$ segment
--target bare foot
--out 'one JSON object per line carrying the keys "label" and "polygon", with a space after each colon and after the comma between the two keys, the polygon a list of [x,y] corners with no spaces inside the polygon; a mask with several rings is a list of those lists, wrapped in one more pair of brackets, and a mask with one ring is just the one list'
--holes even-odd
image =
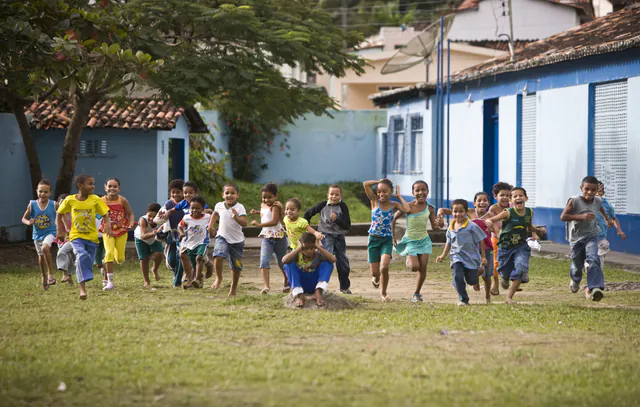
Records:
{"label": "bare foot", "polygon": [[221,284],[221,280],[220,282],[216,277],[216,279],[213,283],[212,282],[211,289],[215,289],[214,290],[219,288]]}
{"label": "bare foot", "polygon": [[505,304],[512,305],[514,305],[518,303],[512,299],[508,298],[505,299]]}
{"label": "bare foot", "polygon": [[304,294],[299,294],[298,296],[297,294],[295,301],[294,300],[294,305],[298,308],[303,308],[304,306],[305,299],[304,298]]}
{"label": "bare foot", "polygon": [[143,287],[144,288],[146,289],[151,288],[150,282],[146,281],[145,280]]}
{"label": "bare foot", "polygon": [[325,303],[323,299],[323,295],[317,292],[316,292],[315,297],[317,307],[324,307]]}
{"label": "bare foot", "polygon": [[480,291],[480,288],[479,284],[474,284],[473,287],[474,291]]}
{"label": "bare foot", "polygon": [[236,291],[232,291],[230,290],[228,294],[228,296],[229,298],[237,296],[236,295]]}
{"label": "bare foot", "polygon": [[212,277],[214,272],[214,265],[212,261],[210,260],[205,264],[206,268],[206,271],[205,278],[208,279]]}
{"label": "bare foot", "polygon": [[160,279],[160,276],[158,272],[155,272],[154,275],[155,281],[160,281],[161,277]]}

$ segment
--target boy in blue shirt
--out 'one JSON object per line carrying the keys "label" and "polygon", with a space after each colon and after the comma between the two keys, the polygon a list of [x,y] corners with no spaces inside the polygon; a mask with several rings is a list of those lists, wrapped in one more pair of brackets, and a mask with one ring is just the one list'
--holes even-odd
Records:
{"label": "boy in blue shirt", "polygon": [[486,236],[483,230],[467,217],[468,207],[467,200],[457,199],[452,202],[452,210],[453,220],[446,233],[446,244],[442,254],[435,260],[441,263],[449,253],[453,279],[453,284],[459,296],[458,306],[464,306],[469,305],[469,298],[466,289],[466,284],[472,285],[475,291],[479,291],[478,269],[487,265],[484,241]]}
{"label": "boy in blue shirt", "polygon": [[[596,215],[596,222],[599,230],[598,239],[598,254],[600,258],[601,268],[604,269],[604,260],[605,256],[610,250],[610,245],[607,237],[608,225],[603,215],[599,211]],[[605,194],[605,187],[603,183],[599,181],[598,184],[598,196],[600,196],[602,200],[602,206],[608,218],[612,220],[616,229],[618,235],[624,240],[626,239],[626,235],[622,230],[619,222],[616,217],[615,211],[613,207],[604,196]],[[587,268],[585,262],[585,271]]]}

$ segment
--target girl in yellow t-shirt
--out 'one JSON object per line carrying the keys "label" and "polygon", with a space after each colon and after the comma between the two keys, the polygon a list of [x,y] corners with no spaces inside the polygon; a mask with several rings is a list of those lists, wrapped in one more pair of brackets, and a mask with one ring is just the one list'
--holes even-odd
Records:
{"label": "girl in yellow t-shirt", "polygon": [[289,242],[289,246],[291,250],[295,250],[298,246],[299,240],[303,233],[308,232],[313,233],[317,239],[323,239],[324,235],[321,233],[316,231],[311,227],[306,219],[300,216],[301,206],[300,200],[296,198],[291,198],[286,202],[285,211],[285,217],[283,221],[285,226],[287,235]]}
{"label": "girl in yellow t-shirt", "polygon": [[[66,230],[62,214],[71,213],[71,227],[68,238],[72,245],[76,260],[76,275],[80,290],[80,300],[86,300],[87,296],[85,282],[93,280],[93,265],[98,245],[98,231],[95,224],[96,213],[102,216],[108,215],[109,209],[102,199],[93,194],[95,187],[94,178],[89,175],[83,174],[75,177],[75,184],[78,189],[78,193],[74,195],[69,195],[60,205],[57,211],[56,221],[57,227],[57,236],[59,240],[65,240],[64,231]],[[111,225],[107,223],[104,229],[104,235],[112,235]]]}

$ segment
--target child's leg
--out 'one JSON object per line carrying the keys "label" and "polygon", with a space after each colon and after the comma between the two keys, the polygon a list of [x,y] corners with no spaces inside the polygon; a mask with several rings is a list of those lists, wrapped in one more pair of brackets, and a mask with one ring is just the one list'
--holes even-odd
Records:
{"label": "child's leg", "polygon": [[[408,256],[409,259],[413,260],[414,257],[417,261],[418,265],[418,273],[416,281],[416,288],[414,294],[420,294],[423,285],[426,279],[428,263],[429,258],[429,254],[420,254],[417,256]],[[414,270],[414,263],[410,263],[412,272]]]}
{"label": "child's leg", "polygon": [[144,285],[145,288],[149,288],[150,286],[149,271],[149,267],[150,257],[146,257],[142,259],[140,259],[140,268],[143,275]]}
{"label": "child's leg", "polygon": [[491,300],[491,282],[494,275],[494,260],[493,251],[489,250],[487,252],[486,250],[487,265],[484,272],[482,277],[484,282],[485,299],[488,304]]}
{"label": "child's leg", "polygon": [[[215,289],[219,288],[222,282],[223,277],[222,273],[223,269],[223,265],[224,259],[229,258],[229,245],[225,238],[218,236],[216,236],[213,254],[214,262],[214,267],[216,278],[212,284],[210,288]],[[230,260],[231,266],[233,264]]]}
{"label": "child's leg", "polygon": [[460,303],[469,304],[469,298],[466,290],[465,275],[465,268],[461,262],[457,262],[452,265],[452,281],[455,288],[459,296]]}
{"label": "child's leg", "polygon": [[184,271],[184,270],[181,259],[177,250],[176,251],[176,263],[174,275],[174,287],[181,287]]}
{"label": "child's leg", "polygon": [[160,280],[159,269],[163,261],[163,253],[161,252],[155,252],[157,253],[153,253],[152,257],[153,265],[152,272],[154,276],[155,281],[159,281]]}
{"label": "child's leg", "polygon": [[381,257],[380,267],[381,279],[381,298],[387,298],[387,291],[389,280],[389,266],[391,258],[390,254],[384,253]]}
{"label": "child's leg", "polygon": [[69,242],[65,242],[59,250],[56,257],[56,261],[57,269],[63,272],[63,277],[62,281],[73,285],[72,275],[71,277],[70,271],[74,266],[75,261],[74,258],[73,245]]}
{"label": "child's leg", "polygon": [[514,268],[510,275],[511,284],[505,300],[507,304],[513,303],[513,297],[522,283],[528,282],[528,273],[531,250],[527,244],[523,244],[514,248],[513,258]]}
{"label": "child's leg", "polygon": [[188,284],[193,280],[193,266],[189,255],[187,250],[183,250],[179,247],[179,256],[183,271],[184,275]]}
{"label": "child's leg", "polygon": [[270,291],[270,261],[274,253],[274,244],[273,239],[263,238],[261,244],[260,263],[260,267],[263,279],[264,285],[262,292],[266,293]]}
{"label": "child's leg", "polygon": [[223,274],[222,274],[225,257],[217,256],[214,253],[214,266],[216,277],[214,281],[211,286],[212,289],[218,289],[221,285],[223,278]]}
{"label": "child's leg", "polygon": [[350,265],[348,256],[346,254],[346,243],[344,235],[336,235],[333,240],[333,253],[336,257],[336,269],[338,273],[338,276],[341,290],[350,290],[350,281],[349,277],[350,273]]}
{"label": "child's leg", "polygon": [[96,251],[96,256],[93,264],[97,267],[101,274],[103,281],[103,286],[107,285],[107,278],[106,271],[104,265],[105,250],[104,245],[104,241],[103,237],[99,237],[98,247]]}
{"label": "child's leg", "polygon": [[284,266],[282,262],[282,258],[287,254],[288,243],[288,239],[285,237],[278,239],[274,239],[274,250],[277,260],[278,265],[282,272],[284,279],[283,287],[285,292],[287,292],[290,285],[286,274],[284,271]]}
{"label": "child's leg", "polygon": [[317,276],[317,282],[315,286],[315,294],[316,302],[319,307],[324,305],[323,295],[327,291],[330,278],[333,271],[333,264],[327,261],[322,261],[316,270]]}
{"label": "child's leg", "polygon": [[381,238],[369,236],[368,241],[368,260],[370,271],[372,278],[372,283],[375,288],[378,288],[380,283],[380,271],[381,249]]}
{"label": "child's leg", "polygon": [[122,265],[124,263],[125,259],[126,244],[128,239],[128,234],[124,234],[115,238],[115,261],[118,265]]}
{"label": "child's leg", "polygon": [[498,261],[498,245],[499,239],[495,237],[491,238],[493,248],[493,252],[495,256],[493,262],[493,269],[494,271],[493,276],[493,280],[491,285],[490,292],[493,295],[499,295],[499,284]]}
{"label": "child's leg", "polygon": [[586,261],[589,265],[589,271],[587,274],[587,286],[589,291],[595,288],[598,288],[604,291],[604,276],[600,260],[600,256],[598,256],[598,242],[596,237],[585,239],[585,253]]}
{"label": "child's leg", "polygon": [[570,253],[571,262],[570,271],[570,275],[572,282],[571,286],[573,292],[577,292],[579,286],[582,279],[582,273],[584,265],[586,258],[586,249],[584,244],[584,240],[581,240],[572,245],[571,244]]}
{"label": "child's leg", "polygon": [[203,275],[203,270],[207,261],[205,255],[199,254],[197,255],[196,256],[196,261],[195,276],[194,280],[198,282],[198,287],[196,288],[203,288],[200,284],[200,280],[202,279]]}
{"label": "child's leg", "polygon": [[467,285],[471,285],[475,291],[480,291],[479,282],[478,270],[476,269],[469,269],[465,268],[465,280],[467,284]]}
{"label": "child's leg", "polygon": [[56,282],[54,276],[53,259],[52,261],[51,247],[53,243],[54,239],[54,235],[47,235],[43,241],[42,250],[47,270],[47,282],[50,284],[55,284]]}
{"label": "child's leg", "polygon": [[76,258],[76,276],[79,284],[80,292],[80,298],[85,300],[87,295],[84,282],[93,280],[93,273],[92,271],[95,254],[97,248],[97,244],[83,239],[76,239],[71,242]]}
{"label": "child's leg", "polygon": [[237,292],[238,282],[239,284],[239,279],[243,266],[242,259],[244,247],[244,242],[240,242],[235,244],[229,245],[229,260],[232,273],[232,282],[228,296],[235,296]]}
{"label": "child's leg", "polygon": [[38,262],[41,273],[41,283],[43,287],[48,286],[47,277],[46,262],[44,256],[45,255],[38,255]]}
{"label": "child's leg", "polygon": [[146,288],[150,287],[149,272],[150,248],[150,246],[145,242],[139,239],[135,239],[135,245],[139,260],[141,273],[142,273],[144,282],[144,287]]}
{"label": "child's leg", "polygon": [[285,271],[287,275],[292,288],[291,293],[294,297],[305,293],[302,284],[302,272],[298,266],[295,262],[292,262],[284,265]]}
{"label": "child's leg", "polygon": [[105,234],[103,237],[103,241],[105,250],[104,265],[107,279],[108,283],[104,288],[104,290],[110,290],[114,288],[113,282],[114,272],[114,264],[116,253],[116,238]]}

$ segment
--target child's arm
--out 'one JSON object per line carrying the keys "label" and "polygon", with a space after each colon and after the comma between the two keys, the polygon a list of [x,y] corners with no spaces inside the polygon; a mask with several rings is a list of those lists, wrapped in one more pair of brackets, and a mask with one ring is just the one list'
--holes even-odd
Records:
{"label": "child's arm", "polygon": [[603,215],[605,220],[607,223],[608,227],[610,227],[614,226],[614,221],[608,217],[608,216],[603,206],[601,206],[599,212]]}
{"label": "child's arm", "polygon": [[[30,226],[35,222],[35,219],[31,218],[31,204],[29,203],[27,208],[21,220],[23,224]],[[56,218],[57,220],[57,215]]]}
{"label": "child's arm", "polygon": [[328,201],[322,201],[306,211],[305,212],[303,216],[307,221],[307,222],[311,223],[311,221],[312,217],[321,212],[322,209],[326,206],[327,202]]}
{"label": "child's arm", "polygon": [[280,208],[274,205],[271,210],[272,210],[272,218],[270,221],[263,223],[259,223],[259,222],[255,220],[251,222],[252,225],[258,227],[267,227],[276,226],[280,221]]}
{"label": "child's arm", "polygon": [[405,200],[400,193],[400,189],[399,186],[396,186],[396,191],[395,195],[400,201],[400,203],[394,202],[394,203],[393,207],[406,213],[410,212],[411,211],[411,207],[409,205]]}
{"label": "child's arm", "polygon": [[617,218],[613,218],[614,223],[617,231],[617,235],[621,237],[623,239],[621,240],[626,240],[626,235],[622,230],[619,222]]}
{"label": "child's arm", "polygon": [[103,215],[102,214],[103,222],[103,227],[104,229],[103,234],[110,235],[108,236],[113,236],[113,233],[109,219],[109,215],[108,212]]}
{"label": "child's arm", "polygon": [[441,226],[436,221],[433,209],[436,209],[430,205],[429,204],[427,208],[429,211],[429,220],[431,224],[432,228],[432,230],[439,230]]}
{"label": "child's arm", "polygon": [[397,220],[398,219],[405,214],[404,212],[400,211],[395,211],[393,219],[391,225],[392,236],[393,246],[397,246],[397,241],[395,235],[395,227]]}
{"label": "child's arm", "polygon": [[233,215],[232,219],[237,222],[240,226],[245,227],[247,226],[248,222],[246,215],[238,215],[236,209],[232,208],[231,210]]}
{"label": "child's arm", "polygon": [[449,253],[451,247],[450,243],[446,243],[446,244],[441,255],[436,258],[436,262],[441,263],[444,259]]}
{"label": "child's arm", "polygon": [[280,201],[275,201],[274,204],[274,206],[278,207],[280,212],[280,222],[284,222],[285,213],[285,209]]}
{"label": "child's arm", "polygon": [[321,233],[312,228],[308,223],[305,229],[306,229],[307,232],[313,233],[316,237],[316,239],[324,239],[325,236]]}
{"label": "child's arm", "polygon": [[302,249],[302,243],[298,241],[298,246],[296,249],[289,253],[284,256],[283,256],[282,260],[283,264],[288,264],[294,262],[298,255]]}
{"label": "child's arm", "polygon": [[56,236],[59,241],[63,241],[66,240],[67,230],[66,231],[66,226],[64,222],[64,214],[58,213],[56,213]]}
{"label": "child's arm", "polygon": [[363,184],[364,189],[367,196],[370,200],[371,202],[375,202],[377,201],[377,197],[375,192],[372,187],[374,185],[378,184],[380,180],[371,180],[369,181],[365,181]]}
{"label": "child's arm", "polygon": [[129,222],[128,229],[134,228],[133,227],[135,223],[134,219],[134,214],[129,203],[127,199],[123,197],[122,200],[123,205],[128,219],[129,219]]}
{"label": "child's arm", "polygon": [[[155,237],[157,231],[153,230],[152,231],[142,234],[141,233],[140,239],[143,240],[151,239],[151,238]],[[142,217],[139,219],[138,226],[141,231],[146,230],[148,226],[148,222],[143,218]]]}
{"label": "child's arm", "polygon": [[[344,230],[348,230],[351,226],[351,222],[349,210],[347,205],[343,202],[340,203],[341,212],[340,216],[335,216],[335,218],[331,217],[334,221],[340,228]],[[334,214],[331,215],[335,215],[335,212]]]}
{"label": "child's arm", "polygon": [[505,210],[497,215],[485,220],[485,225],[486,223],[487,227],[492,228],[494,222],[503,220],[508,219],[509,215],[509,212]]}
{"label": "child's arm", "polygon": [[[321,255],[328,261],[332,263],[336,263],[336,257],[331,253],[322,247],[320,240],[316,240],[316,248]],[[301,246],[302,245],[298,246],[301,247]]]}
{"label": "child's arm", "polygon": [[219,218],[219,214],[216,212],[214,212],[211,217],[209,222],[208,229],[209,233],[212,237],[216,236],[217,232],[216,228],[214,226],[216,222],[217,222]]}

